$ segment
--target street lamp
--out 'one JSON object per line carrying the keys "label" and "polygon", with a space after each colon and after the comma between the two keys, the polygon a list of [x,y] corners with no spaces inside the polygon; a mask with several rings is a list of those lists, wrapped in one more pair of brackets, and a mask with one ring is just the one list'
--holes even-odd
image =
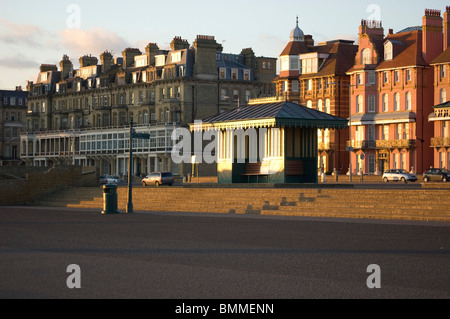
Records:
{"label": "street lamp", "polygon": [[132,117],[130,123],[129,144],[129,158],[128,179],[128,200],[126,209],[126,213],[131,214],[129,213],[133,213],[132,193],[133,173],[133,132],[133,119]]}

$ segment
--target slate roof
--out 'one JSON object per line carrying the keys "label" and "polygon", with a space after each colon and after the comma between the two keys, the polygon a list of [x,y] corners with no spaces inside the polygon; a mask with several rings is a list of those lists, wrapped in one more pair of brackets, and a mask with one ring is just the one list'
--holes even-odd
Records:
{"label": "slate roof", "polygon": [[280,55],[280,56],[295,55],[301,54],[304,53],[308,53],[309,51],[307,47],[304,42],[298,41],[290,41]]}
{"label": "slate roof", "polygon": [[391,60],[383,61],[378,65],[376,69],[378,70],[418,65],[419,66],[423,66],[427,65],[423,58],[421,50],[421,36],[419,36],[419,31],[413,31],[393,34],[388,36],[385,40],[396,40],[393,42],[394,48],[394,58]]}
{"label": "slate roof", "polygon": [[215,123],[236,122],[251,121],[265,119],[274,119],[277,127],[308,127],[321,128],[344,129],[348,127],[348,120],[302,106],[298,104],[286,101],[278,102],[250,105],[204,119],[202,123],[207,123],[211,124]]}
{"label": "slate roof", "polygon": [[447,49],[435,58],[430,64],[436,64],[445,63],[449,63],[450,61],[450,48],[447,48]]}
{"label": "slate roof", "polygon": [[358,50],[358,46],[350,44],[344,43],[334,42],[330,42],[329,44],[316,46],[310,48],[310,52],[324,53],[328,53],[330,55],[328,57],[317,73],[306,74],[299,76],[302,78],[316,77],[320,76],[337,75],[345,75],[348,70],[354,65],[355,61],[355,57]]}
{"label": "slate roof", "polygon": [[450,107],[450,101],[446,101],[448,102],[445,102],[441,104],[434,106],[434,108],[446,108]]}

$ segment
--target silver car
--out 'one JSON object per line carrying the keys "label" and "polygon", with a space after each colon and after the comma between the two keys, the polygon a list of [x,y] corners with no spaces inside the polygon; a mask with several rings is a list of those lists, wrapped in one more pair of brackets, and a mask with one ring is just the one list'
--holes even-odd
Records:
{"label": "silver car", "polygon": [[382,178],[384,182],[395,181],[400,181],[404,183],[411,182],[416,182],[418,179],[416,175],[410,173],[403,169],[390,169],[385,171]]}
{"label": "silver car", "polygon": [[172,186],[174,182],[174,178],[171,172],[155,172],[148,175],[142,181],[142,186],[154,185],[157,187],[161,185],[167,185]]}

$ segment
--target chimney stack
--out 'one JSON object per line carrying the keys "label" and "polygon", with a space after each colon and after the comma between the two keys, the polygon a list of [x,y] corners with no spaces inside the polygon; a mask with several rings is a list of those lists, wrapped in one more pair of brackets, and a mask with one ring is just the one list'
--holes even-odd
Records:
{"label": "chimney stack", "polygon": [[214,36],[202,35],[198,35],[193,45],[195,50],[194,76],[200,79],[211,80],[216,80],[218,75],[216,60],[216,56],[218,45],[216,41]]}
{"label": "chimney stack", "polygon": [[378,38],[383,39],[384,37],[384,30],[382,26],[382,21],[376,20],[362,20],[359,32],[360,39],[363,34],[365,34],[372,38]]}
{"label": "chimney stack", "polygon": [[99,60],[95,57],[90,56],[86,55],[82,57],[79,60],[80,67],[85,67],[90,66],[97,65],[98,61]]}
{"label": "chimney stack", "polygon": [[314,42],[313,37],[312,35],[305,35],[304,40],[306,46],[308,47],[312,47],[314,46]]}
{"label": "chimney stack", "polygon": [[446,12],[444,13],[443,26],[444,31],[443,36],[444,34],[443,43],[443,50],[446,50],[450,45],[450,34],[449,30],[450,24],[450,6],[447,6],[446,8]]}
{"label": "chimney stack", "polygon": [[111,69],[112,65],[113,57],[111,53],[106,51],[100,55],[100,57],[102,68],[102,73],[106,73],[107,72]]}
{"label": "chimney stack", "polygon": [[134,57],[142,54],[140,50],[135,48],[127,48],[122,52],[123,60],[123,68],[126,69],[132,67],[134,63]]}
{"label": "chimney stack", "polygon": [[181,37],[177,36],[179,37],[174,37],[170,45],[172,51],[176,51],[180,50],[187,49],[189,48],[189,44],[187,40],[181,39]]}
{"label": "chimney stack", "polygon": [[149,65],[155,65],[155,56],[159,54],[160,52],[158,45],[155,43],[149,43],[146,48],[146,53],[148,57],[148,61]]}
{"label": "chimney stack", "polygon": [[443,21],[440,10],[426,9],[425,14],[423,18],[422,33],[422,54],[424,59],[426,63],[429,63],[441,53],[443,48]]}
{"label": "chimney stack", "polygon": [[65,79],[65,78],[69,77],[70,72],[73,70],[73,65],[68,56],[66,55],[65,54],[62,58],[62,59],[60,62],[61,75],[61,79]]}

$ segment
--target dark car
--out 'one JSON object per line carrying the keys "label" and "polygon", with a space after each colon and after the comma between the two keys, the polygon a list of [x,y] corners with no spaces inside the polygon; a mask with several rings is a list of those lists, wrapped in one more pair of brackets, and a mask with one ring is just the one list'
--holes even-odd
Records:
{"label": "dark car", "polygon": [[450,171],[446,170],[447,169],[435,168],[430,168],[430,169],[423,173],[423,181],[426,182],[435,181],[433,182],[438,182],[443,181],[441,182],[446,182],[450,180]]}
{"label": "dark car", "polygon": [[172,186],[174,182],[174,178],[171,172],[155,172],[148,175],[142,180],[142,184],[144,187],[150,185],[160,186],[161,185],[167,185]]}
{"label": "dark car", "polygon": [[108,180],[106,176],[105,175],[101,175],[100,178],[100,185],[104,185],[108,184]]}

